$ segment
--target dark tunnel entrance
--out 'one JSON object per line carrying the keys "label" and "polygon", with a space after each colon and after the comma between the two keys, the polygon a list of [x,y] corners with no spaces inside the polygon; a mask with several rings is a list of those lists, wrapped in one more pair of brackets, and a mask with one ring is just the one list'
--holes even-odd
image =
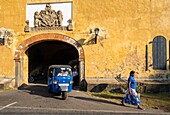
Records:
{"label": "dark tunnel entrance", "polygon": [[[51,65],[71,65],[74,70],[78,70],[76,71],[79,72],[79,61],[78,63],[79,55],[77,49],[73,46],[67,43],[59,41],[44,41],[34,45],[27,50],[26,53],[28,56],[28,63],[29,67],[28,72],[29,75],[28,80],[29,83],[37,83],[46,84],[47,82],[47,75],[48,67]],[[78,86],[80,78],[78,73],[78,75],[74,77],[74,86]]]}

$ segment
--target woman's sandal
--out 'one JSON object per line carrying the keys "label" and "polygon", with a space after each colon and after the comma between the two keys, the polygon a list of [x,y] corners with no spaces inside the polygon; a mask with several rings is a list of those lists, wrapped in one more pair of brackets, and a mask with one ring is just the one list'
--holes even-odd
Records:
{"label": "woman's sandal", "polygon": [[126,106],[125,105],[123,101],[123,99],[121,102],[122,106]]}
{"label": "woman's sandal", "polygon": [[146,109],[139,106],[137,108],[141,110],[145,110]]}

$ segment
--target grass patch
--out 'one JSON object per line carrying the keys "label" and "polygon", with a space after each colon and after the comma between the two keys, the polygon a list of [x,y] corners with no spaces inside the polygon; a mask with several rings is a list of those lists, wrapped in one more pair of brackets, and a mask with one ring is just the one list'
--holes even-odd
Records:
{"label": "grass patch", "polygon": [[166,93],[159,93],[155,94],[142,94],[141,97],[141,103],[142,103],[149,108],[159,109],[164,111],[166,112],[170,112],[170,94]]}
{"label": "grass patch", "polygon": [[[170,94],[166,93],[161,93],[155,94],[151,93],[153,94],[149,93],[150,94],[146,93],[148,94],[141,94],[141,105],[145,107],[145,108],[149,108],[158,109],[162,110],[166,112],[170,112]],[[103,92],[95,93],[97,92],[92,92],[91,95],[104,98],[110,99],[114,99],[118,101],[121,101],[125,95],[126,94],[117,93]]]}

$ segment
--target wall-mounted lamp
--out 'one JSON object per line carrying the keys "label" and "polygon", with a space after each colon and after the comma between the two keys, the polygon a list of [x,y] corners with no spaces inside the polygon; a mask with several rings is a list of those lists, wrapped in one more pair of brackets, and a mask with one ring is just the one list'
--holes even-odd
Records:
{"label": "wall-mounted lamp", "polygon": [[97,44],[97,37],[99,33],[99,28],[95,28],[94,30],[95,34],[95,38],[94,43]]}
{"label": "wall-mounted lamp", "polygon": [[147,44],[152,44],[154,42],[151,41]]}

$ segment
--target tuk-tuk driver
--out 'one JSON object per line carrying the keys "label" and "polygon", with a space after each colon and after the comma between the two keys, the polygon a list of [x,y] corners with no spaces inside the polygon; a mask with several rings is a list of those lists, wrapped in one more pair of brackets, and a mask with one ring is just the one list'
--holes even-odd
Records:
{"label": "tuk-tuk driver", "polygon": [[67,73],[63,72],[65,71],[63,70],[62,69],[60,74],[59,72],[57,76],[67,76]]}

